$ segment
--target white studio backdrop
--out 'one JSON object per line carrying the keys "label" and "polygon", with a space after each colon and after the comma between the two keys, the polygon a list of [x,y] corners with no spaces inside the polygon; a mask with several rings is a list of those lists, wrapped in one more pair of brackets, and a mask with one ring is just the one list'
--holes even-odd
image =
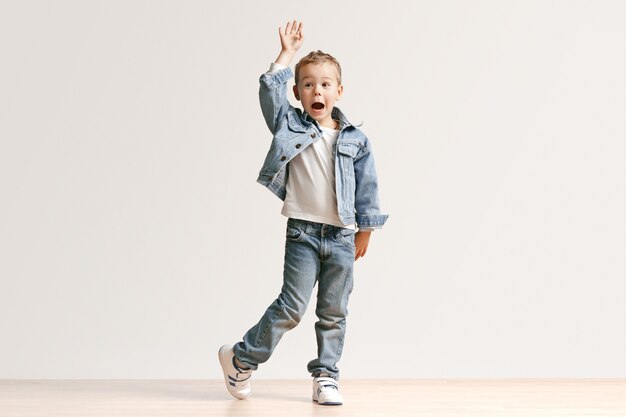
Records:
{"label": "white studio backdrop", "polygon": [[[373,140],[384,210],[392,216],[383,230],[374,233],[367,257],[357,262],[344,356],[340,364],[344,378],[626,377],[626,41],[626,3],[618,1],[403,1],[381,4],[353,1],[294,2],[112,1],[3,1],[0,5],[0,378],[222,378],[216,356],[219,345],[236,342],[278,294],[281,285],[285,219],[280,215],[280,201],[254,181],[271,140],[258,107],[258,78],[279,52],[278,26],[293,18],[304,20],[305,42],[296,59],[315,48],[330,52],[343,64],[345,95],[339,106]],[[311,307],[301,325],[285,336],[271,360],[260,368],[258,378],[306,378],[306,363],[315,356],[314,312]]]}

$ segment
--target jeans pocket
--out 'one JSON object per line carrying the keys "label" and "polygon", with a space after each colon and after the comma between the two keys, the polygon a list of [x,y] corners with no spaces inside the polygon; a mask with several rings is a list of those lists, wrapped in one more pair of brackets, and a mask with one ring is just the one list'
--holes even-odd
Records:
{"label": "jeans pocket", "polygon": [[355,249],[355,235],[356,231],[351,229],[344,229],[340,231],[340,232],[337,236],[337,240],[344,245],[351,249]]}
{"label": "jeans pocket", "polygon": [[288,240],[295,241],[302,241],[303,239],[303,234],[302,230],[296,227],[287,225],[286,236],[287,241]]}

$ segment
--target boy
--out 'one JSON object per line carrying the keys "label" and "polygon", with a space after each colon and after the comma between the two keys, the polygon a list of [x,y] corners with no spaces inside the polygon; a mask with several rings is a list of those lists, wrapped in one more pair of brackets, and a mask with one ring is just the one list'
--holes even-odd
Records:
{"label": "boy", "polygon": [[340,358],[344,340],[348,298],[353,286],[353,262],[366,253],[371,231],[383,226],[388,216],[380,213],[376,174],[369,142],[362,132],[351,124],[334,104],[342,97],[341,68],[333,57],[320,51],[312,52],[296,64],[294,94],[301,103],[304,111],[293,107],[288,103],[286,83],[292,75],[289,65],[304,40],[301,22],[294,21],[279,29],[281,52],[269,71],[260,77],[260,103],[265,120],[274,137],[257,181],[266,187],[284,201],[282,214],[288,216],[282,289],[279,296],[268,308],[258,323],[245,334],[242,341],[233,346],[223,345],[218,354],[228,391],[236,398],[245,399],[251,395],[249,378],[258,365],[268,360],[283,334],[297,325],[304,314],[314,286],[318,285],[316,313],[319,319],[315,326],[319,356],[308,364],[308,370],[313,376],[313,400],[323,405],[339,405],[343,403],[338,384],[339,371],[336,365]]}

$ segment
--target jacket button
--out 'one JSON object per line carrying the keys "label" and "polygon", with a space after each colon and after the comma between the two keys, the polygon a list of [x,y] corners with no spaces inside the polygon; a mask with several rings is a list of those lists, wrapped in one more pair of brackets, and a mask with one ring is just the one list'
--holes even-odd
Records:
{"label": "jacket button", "polygon": [[295,147],[297,149],[299,149],[301,146],[301,144],[296,144]]}
{"label": "jacket button", "polygon": [[282,156],[280,159],[281,161],[285,161],[287,159],[286,156]]}
{"label": "jacket button", "polygon": [[311,138],[315,138],[316,137],[316,133],[312,133],[310,136]]}

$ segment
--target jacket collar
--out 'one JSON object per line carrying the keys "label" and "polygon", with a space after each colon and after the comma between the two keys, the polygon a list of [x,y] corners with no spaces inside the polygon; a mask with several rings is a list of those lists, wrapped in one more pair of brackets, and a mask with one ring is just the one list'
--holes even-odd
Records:
{"label": "jacket collar", "polygon": [[[297,131],[298,127],[304,131],[310,127],[311,125],[315,125],[319,131],[320,129],[319,124],[307,113],[296,107],[296,111],[299,117],[289,118],[289,125]],[[353,126],[344,114],[338,107],[334,107],[331,113],[332,118],[339,121],[339,130],[342,131],[348,127]]]}

